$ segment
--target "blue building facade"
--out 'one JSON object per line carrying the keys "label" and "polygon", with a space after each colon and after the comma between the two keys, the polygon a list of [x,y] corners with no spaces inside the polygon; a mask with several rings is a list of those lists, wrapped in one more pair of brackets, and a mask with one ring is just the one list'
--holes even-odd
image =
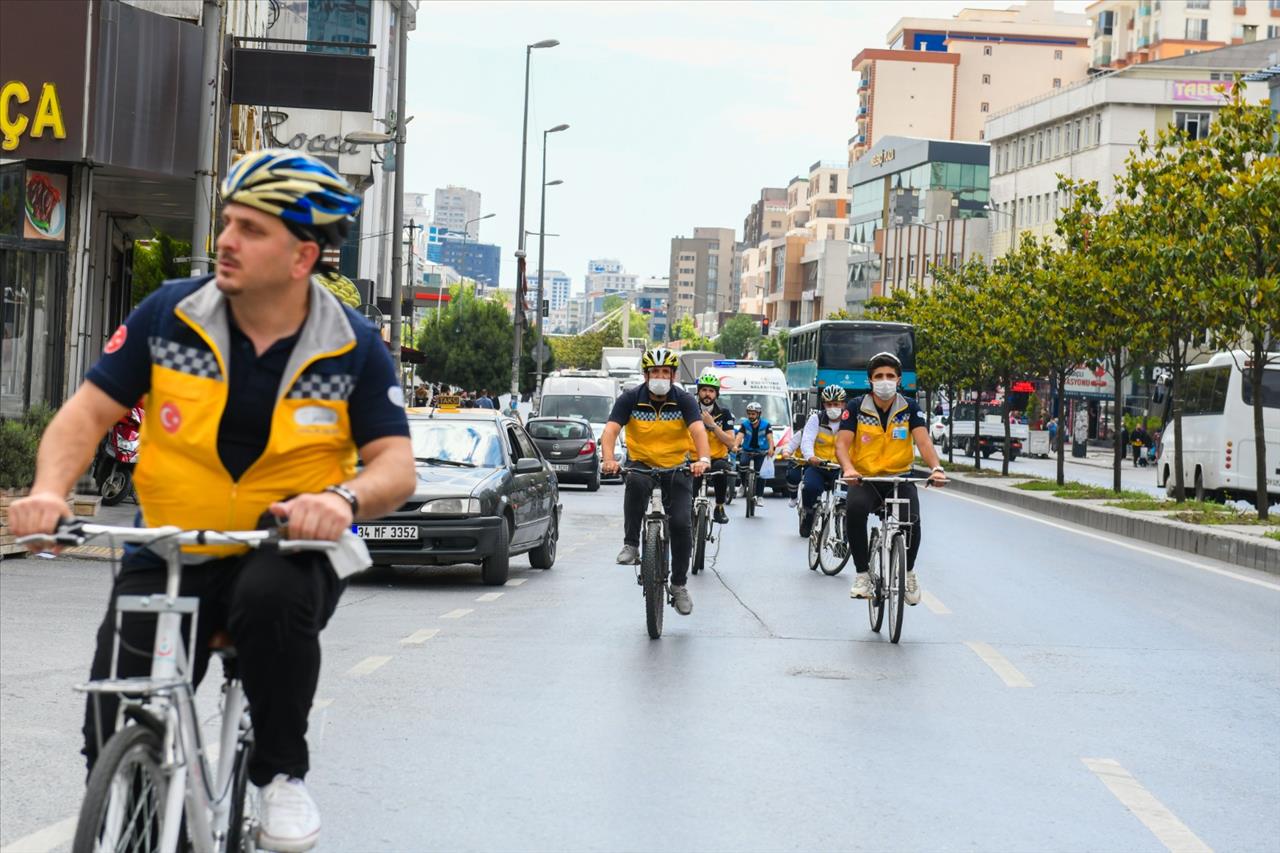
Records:
{"label": "blue building facade", "polygon": [[432,257],[434,246],[428,238],[428,259],[450,266],[463,277],[472,279],[488,288],[499,288],[500,263],[501,247],[497,245],[465,241],[461,237],[450,234],[441,239],[438,245],[438,259]]}

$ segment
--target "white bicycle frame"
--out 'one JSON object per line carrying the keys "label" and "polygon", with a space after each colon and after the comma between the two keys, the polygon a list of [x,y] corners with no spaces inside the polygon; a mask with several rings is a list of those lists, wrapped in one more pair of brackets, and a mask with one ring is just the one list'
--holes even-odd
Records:
{"label": "white bicycle frame", "polygon": [[[110,678],[75,686],[75,690],[91,694],[113,693],[122,695],[113,730],[119,731],[130,709],[138,709],[163,726],[161,766],[168,778],[167,798],[163,806],[159,851],[176,852],[185,804],[188,839],[197,853],[213,853],[227,838],[231,808],[232,778],[238,742],[252,727],[240,679],[229,680],[223,692],[218,756],[212,762],[205,752],[196,711],[191,675],[199,605],[199,598],[179,595],[182,570],[181,545],[244,545],[255,547],[270,540],[283,552],[334,550],[335,542],[277,539],[273,531],[218,532],[182,530],[176,527],[131,528],[84,524],[78,530],[86,540],[105,536],[113,545],[126,543],[144,545],[165,560],[167,571],[165,591],[162,595],[117,596]],[[137,678],[116,678],[120,647],[122,613],[155,613],[157,621],[150,676]],[[184,616],[191,618],[185,643],[180,625]],[[50,538],[37,536],[22,538],[25,542]]]}

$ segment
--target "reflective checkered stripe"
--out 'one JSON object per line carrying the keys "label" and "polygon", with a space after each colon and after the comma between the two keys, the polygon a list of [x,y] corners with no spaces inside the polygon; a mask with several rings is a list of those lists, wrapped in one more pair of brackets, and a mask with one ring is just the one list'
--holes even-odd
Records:
{"label": "reflective checkered stripe", "polygon": [[151,359],[154,364],[186,375],[214,379],[221,379],[221,375],[215,355],[209,350],[185,345],[159,337],[153,336],[148,338]]}
{"label": "reflective checkered stripe", "polygon": [[657,409],[646,403],[637,404],[633,409],[626,425],[626,442],[629,459],[657,467],[671,467],[681,464],[692,456],[693,444],[678,404],[669,400]]}
{"label": "reflective checkered stripe", "polygon": [[910,469],[913,459],[913,442],[910,432],[910,407],[905,398],[898,394],[893,403],[887,429],[883,428],[872,397],[868,395],[863,398],[858,417],[858,423],[851,455],[854,466],[859,472],[867,476],[879,476],[904,473]]}
{"label": "reflective checkered stripe", "polygon": [[344,401],[349,398],[355,386],[355,376],[347,374],[323,375],[319,374],[303,374],[294,384],[286,396],[287,399],[305,399],[335,401]]}

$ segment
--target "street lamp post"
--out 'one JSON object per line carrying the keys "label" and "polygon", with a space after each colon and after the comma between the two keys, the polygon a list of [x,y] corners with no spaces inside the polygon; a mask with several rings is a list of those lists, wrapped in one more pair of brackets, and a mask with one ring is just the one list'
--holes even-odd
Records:
{"label": "street lamp post", "polygon": [[[542,158],[542,167],[539,236],[539,259],[538,282],[535,310],[536,339],[539,350],[543,347],[543,319],[542,308],[545,285],[545,226],[546,190],[548,186],[560,185],[564,182],[558,179],[551,182],[546,181],[547,139],[549,134],[568,130],[569,124],[561,124],[544,131]],[[535,385],[535,394],[540,397],[543,369],[543,362],[536,351],[534,357],[536,374]]]}
{"label": "street lamp post", "polygon": [[527,135],[531,54],[533,49],[551,48],[559,44],[558,40],[548,39],[526,45],[526,61],[522,129],[521,174],[519,196],[518,247],[516,252],[517,266],[517,278],[514,311],[513,310],[514,327],[512,365],[511,393],[518,397],[520,365],[522,352],[522,333],[524,320],[523,303],[526,284],[525,217],[525,208],[527,173]]}
{"label": "street lamp post", "polygon": [[398,380],[403,386],[401,326],[402,302],[403,295],[401,234],[404,223],[404,170],[405,126],[407,55],[407,3],[401,3],[397,14],[397,83],[394,137],[395,145],[395,167],[393,187],[393,223],[390,230],[392,235],[391,279],[391,307],[390,334],[392,353]]}

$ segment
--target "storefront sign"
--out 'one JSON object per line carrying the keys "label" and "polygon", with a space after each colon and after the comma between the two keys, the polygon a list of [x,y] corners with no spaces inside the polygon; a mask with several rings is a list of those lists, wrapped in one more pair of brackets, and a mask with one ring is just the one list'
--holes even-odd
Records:
{"label": "storefront sign", "polygon": [[0,91],[0,147],[5,151],[17,150],[20,139],[25,135],[31,138],[41,138],[47,133],[59,140],[67,138],[66,129],[55,83],[47,82],[40,85],[38,99],[33,109],[29,105],[32,99],[31,89],[21,80],[6,81]]}
{"label": "storefront sign", "polygon": [[1080,367],[1067,374],[1065,381],[1065,395],[1112,399],[1115,393],[1115,385],[1113,377],[1103,368]]}
{"label": "storefront sign", "polygon": [[[1230,81],[1189,80],[1176,80],[1171,82],[1173,101],[1220,102],[1232,91],[1234,83]],[[1223,91],[1218,91],[1218,87],[1224,87]]]}
{"label": "storefront sign", "polygon": [[871,166],[879,166],[894,160],[896,153],[895,149],[885,149],[872,156],[870,162]]}
{"label": "storefront sign", "polygon": [[67,216],[67,176],[40,171],[26,170],[25,175],[24,206],[24,223],[23,236],[28,239],[58,241],[64,241]]}
{"label": "storefront sign", "polygon": [[373,123],[371,113],[290,108],[286,110],[268,110],[263,114],[263,141],[269,146],[305,151],[323,157],[336,158],[338,172],[348,175],[366,175],[370,173],[372,146],[344,141],[346,134],[358,130],[370,131]]}

